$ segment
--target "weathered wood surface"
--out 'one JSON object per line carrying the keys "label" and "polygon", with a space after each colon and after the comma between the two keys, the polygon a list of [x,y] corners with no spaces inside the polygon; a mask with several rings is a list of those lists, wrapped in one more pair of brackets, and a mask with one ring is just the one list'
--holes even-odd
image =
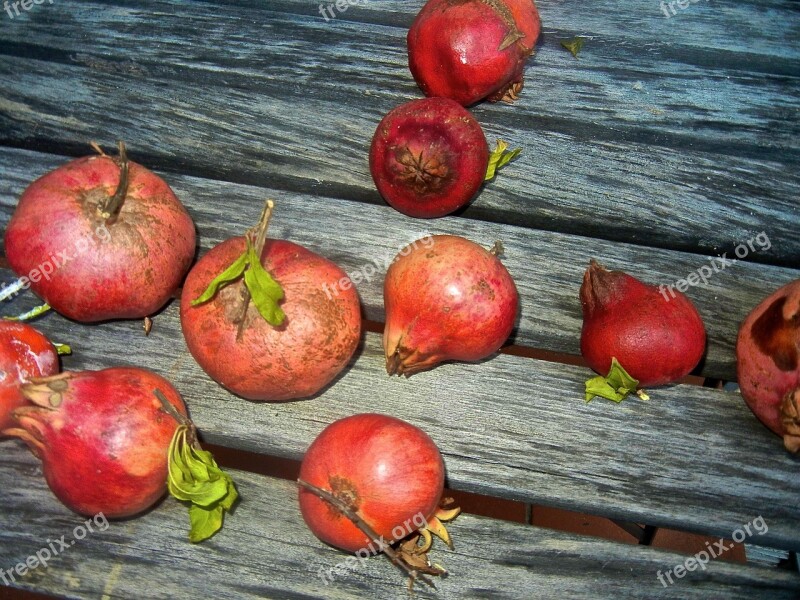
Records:
{"label": "weathered wood surface", "polygon": [[[106,525],[99,517],[93,533],[78,541],[72,532],[86,520],[69,512],[49,493],[36,460],[20,446],[4,443],[0,481],[13,484],[0,486],[0,570],[11,569],[61,537],[68,547],[46,567],[31,570],[18,584],[71,598],[365,598],[408,598],[402,574],[381,557],[372,558],[353,569],[345,569],[326,586],[319,575],[319,569],[332,569],[348,556],[319,542],[305,526],[298,510],[294,483],[241,472],[232,472],[243,499],[219,535],[200,545],[191,545],[186,538],[188,520],[185,507],[169,498],[142,518]],[[731,564],[718,559],[665,587],[656,577],[686,560],[682,555],[462,514],[450,527],[457,545],[453,552],[440,545],[432,558],[447,567],[451,575],[436,582],[436,593],[417,586],[416,598],[595,598],[616,596],[624,589],[626,598],[666,598],[795,599],[800,592],[800,575],[766,568]]]}
{"label": "weathered wood surface", "polygon": [[[702,255],[656,249],[644,251],[639,246],[450,217],[431,221],[406,218],[387,206],[362,205],[343,200],[171,174],[163,174],[197,222],[202,252],[229,236],[240,234],[257,220],[265,197],[275,198],[278,206],[270,227],[271,237],[291,239],[336,261],[348,274],[376,272],[357,286],[368,318],[383,322],[383,276],[390,261],[404,245],[429,233],[461,234],[488,247],[498,238],[505,244],[504,263],[515,278],[521,297],[521,316],[512,340],[517,344],[579,355],[579,338],[582,320],[578,292],[589,258],[593,256],[611,268],[624,269],[650,283],[671,283],[711,263]],[[738,262],[710,276],[708,286],[693,287],[687,292],[697,305],[708,330],[709,344],[706,360],[699,371],[709,376],[735,380],[735,336],[742,319],[770,291],[800,276],[795,269]],[[4,228],[21,192],[32,179],[63,163],[62,157],[0,147],[0,222]],[[10,273],[2,282],[12,280]]]}
{"label": "weathered wood surface", "polygon": [[[480,195],[463,216],[652,246],[718,254],[764,230],[774,242],[771,251],[750,253],[749,261],[788,265],[800,264],[797,151],[799,93],[796,6],[795,2],[697,3],[668,20],[655,0],[619,4],[606,0],[587,5],[552,1],[540,3],[545,33],[543,45],[527,70],[529,85],[517,106],[481,105],[474,110],[490,138],[500,136],[525,149],[522,157]],[[366,2],[326,22],[314,2],[85,2],[62,0],[6,22],[0,32],[0,78],[0,139],[6,144],[80,155],[88,138],[110,142],[121,136],[153,167],[209,177],[381,204],[367,169],[367,148],[376,124],[389,108],[420,94],[407,70],[404,33],[422,2]],[[558,40],[577,33],[590,38],[579,61],[559,47]]]}
{"label": "weathered wood surface", "polygon": [[[546,36],[527,72],[528,86],[516,106],[480,105],[473,110],[488,134],[524,147],[524,154],[459,217],[428,221],[405,219],[382,203],[367,172],[366,153],[375,126],[388,109],[420,94],[406,68],[404,35],[421,2],[369,0],[326,23],[311,0],[57,2],[40,5],[12,21],[0,12],[0,221],[4,226],[22,188],[69,156],[84,155],[88,139],[128,141],[133,158],[162,172],[198,222],[201,251],[251,225],[267,195],[279,201],[271,235],[292,239],[336,261],[352,275],[377,260],[377,274],[358,286],[368,319],[382,321],[382,273],[400,246],[426,233],[459,233],[486,245],[501,238],[523,299],[516,344],[577,354],[580,323],[577,289],[590,256],[654,283],[673,283],[763,230],[771,244],[712,276],[708,286],[689,289],[709,329],[709,353],[700,373],[733,380],[733,345],[739,321],[767,292],[800,275],[798,144],[800,93],[797,3],[784,0],[697,3],[667,20],[654,0],[539,3]],[[770,530],[752,542],[786,549],[800,549],[798,458],[790,458],[734,393],[675,385],[653,393],[651,402],[583,403],[581,391],[588,370],[502,354],[477,366],[453,364],[404,380],[385,376],[379,335],[368,333],[351,367],[318,398],[279,406],[254,404],[232,396],[208,379],[185,349],[174,303],[159,316],[149,339],[134,322],[82,326],[53,315],[36,325],[76,349],[64,366],[79,369],[131,363],[151,368],[176,381],[207,441],[297,459],[320,430],[334,419],[366,410],[390,413],[425,428],[441,447],[453,488],[725,537],[760,515]],[[199,548],[186,544],[184,509],[169,501],[142,519],[119,524],[71,548],[51,570],[36,571],[25,587],[75,597],[175,597],[192,584],[202,596],[406,597],[396,573],[380,560],[326,588],[308,567],[332,566],[343,556],[317,543],[299,520],[291,484],[238,473],[244,501],[222,535]],[[798,597],[798,576],[717,563],[665,590],[655,576],[685,558],[465,516],[457,552],[437,555],[452,571],[437,597]],[[32,458],[5,442],[0,470],[0,568],[7,568],[80,522],[50,497]],[[589,37],[579,61],[560,48],[557,40],[577,34]],[[29,295],[3,310],[8,314],[31,304]]]}
{"label": "weathered wood surface", "polygon": [[418,425],[431,435],[443,453],[452,488],[606,516],[611,518],[725,536],[760,515],[770,528],[760,540],[762,545],[800,550],[800,479],[796,476],[800,458],[788,456],[779,439],[757,422],[738,394],[683,384],[653,391],[649,403],[633,399],[617,405],[600,400],[587,404],[582,400],[586,369],[502,354],[479,365],[449,364],[405,380],[386,376],[379,334],[368,333],[351,366],[319,396],[309,400],[283,404],[258,404],[234,397],[208,378],[185,348],[177,315],[177,302],[157,316],[152,333],[145,339],[138,322],[121,322],[92,326],[77,325],[53,314],[37,324],[50,337],[71,342],[75,355],[64,359],[65,369],[99,368],[127,363],[155,370],[174,382],[189,404],[192,415],[208,442],[298,460],[321,429],[336,419],[362,412],[384,412]]}

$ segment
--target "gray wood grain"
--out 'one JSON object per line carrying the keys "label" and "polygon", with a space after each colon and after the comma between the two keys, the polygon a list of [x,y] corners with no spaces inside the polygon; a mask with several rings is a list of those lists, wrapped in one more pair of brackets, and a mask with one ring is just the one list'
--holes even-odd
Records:
{"label": "gray wood grain", "polygon": [[[265,197],[273,197],[278,205],[269,230],[272,237],[290,239],[328,257],[352,275],[374,265],[376,274],[357,286],[368,318],[383,322],[383,276],[390,261],[404,245],[429,233],[460,234],[488,247],[499,238],[505,245],[504,263],[515,278],[521,297],[521,316],[512,340],[517,344],[578,355],[582,319],[578,293],[589,258],[594,257],[611,268],[623,269],[651,284],[670,284],[709,263],[709,256],[656,249],[644,249],[639,246],[450,217],[431,221],[406,218],[386,206],[361,205],[337,199],[169,174],[163,174],[197,222],[202,252],[231,235],[239,235],[257,220]],[[712,275],[707,286],[691,287],[688,292],[704,319],[709,337],[707,357],[699,372],[709,376],[735,380],[734,346],[739,324],[768,292],[800,276],[799,270],[740,262]],[[31,180],[62,163],[65,158],[4,148],[0,148],[0,224],[4,229],[19,195]],[[770,238],[773,248],[782,241]]]}
{"label": "gray wood grain", "polygon": [[[15,583],[26,589],[62,595],[69,598],[364,598],[408,598],[403,576],[381,557],[372,558],[353,570],[346,570],[326,586],[318,573],[337,565],[348,556],[319,542],[304,525],[297,506],[295,486],[291,482],[232,471],[243,499],[218,535],[198,546],[186,541],[187,519],[185,508],[170,498],[139,519],[113,523],[77,542],[72,532],[85,521],[60,505],[47,488],[36,460],[15,443],[2,443],[4,458],[0,471],[0,569],[8,569],[47,546],[47,540],[75,541],[46,567],[37,568]],[[794,599],[800,591],[800,575],[776,570],[714,561],[665,588],[656,577],[687,559],[677,554],[462,514],[450,527],[456,544],[454,552],[440,546],[432,558],[449,569],[449,577],[437,581],[436,593],[417,587],[415,598],[613,598],[667,598]]]}
{"label": "gray wood grain", "polygon": [[[643,0],[620,7],[608,0],[583,10],[562,2],[541,3],[546,35],[539,53],[528,69],[529,88],[516,107],[481,105],[474,110],[490,138],[500,136],[525,149],[521,158],[481,194],[463,216],[652,246],[717,254],[731,250],[763,229],[777,242],[769,252],[750,253],[749,261],[788,265],[800,264],[800,238],[795,234],[798,217],[798,91],[796,5],[790,2],[693,5],[675,18],[664,18],[655,1]],[[109,4],[65,0],[10,23],[0,31],[1,74],[0,125],[5,143],[75,153],[85,139],[125,137],[152,166],[203,176],[381,204],[367,169],[367,148],[377,122],[392,107],[419,94],[405,64],[405,28],[422,2],[370,2],[326,23],[313,2],[245,3],[116,2]],[[577,33],[591,38],[579,61],[559,47],[558,39]]]}
{"label": "gray wood grain", "polygon": [[139,322],[120,322],[84,327],[52,314],[36,323],[52,338],[72,343],[74,355],[64,359],[65,368],[76,369],[132,364],[155,370],[174,382],[188,403],[193,418],[209,442],[297,460],[323,428],[334,420],[362,412],[382,412],[407,420],[428,432],[443,452],[451,488],[626,520],[727,537],[736,529],[761,515],[770,528],[759,540],[761,546],[800,549],[800,479],[796,476],[800,458],[787,455],[780,440],[757,421],[738,394],[684,384],[651,391],[651,401],[630,400],[618,405],[598,400],[585,404],[582,394],[587,369],[502,354],[476,365],[448,364],[405,380],[386,376],[379,334],[368,333],[351,366],[319,396],[309,400],[283,404],[259,404],[236,398],[209,379],[185,349],[175,302],[157,317],[149,338],[143,336]]}

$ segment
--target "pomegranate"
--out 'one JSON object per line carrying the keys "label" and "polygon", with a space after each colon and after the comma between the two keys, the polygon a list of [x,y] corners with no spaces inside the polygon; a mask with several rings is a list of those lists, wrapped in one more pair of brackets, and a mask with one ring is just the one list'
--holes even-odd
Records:
{"label": "pomegranate", "polygon": [[736,347],[738,380],[741,392],[748,405],[761,422],[775,433],[783,437],[785,447],[792,452],[800,452],[800,278],[780,288],[764,300],[746,317],[739,330]]}
{"label": "pomegranate", "polygon": [[480,125],[471,114],[455,101],[444,98],[426,98],[408,102],[390,111],[379,124],[372,141],[369,158],[371,174],[382,197],[395,209],[409,216],[428,218],[438,217],[451,213],[467,203],[477,194],[484,180],[489,159],[487,142]]}
{"label": "pomegranate", "polygon": [[154,392],[158,390],[180,414],[187,414],[179,393],[163,378],[147,370],[130,367],[117,367],[99,371],[69,372],[34,380],[22,386],[22,393],[35,406],[25,406],[13,412],[20,426],[4,431],[24,440],[42,461],[45,478],[56,497],[73,511],[85,515],[103,514],[108,518],[123,518],[143,512],[161,498],[167,490],[168,449],[179,422],[164,409]]}
{"label": "pomegranate", "polygon": [[674,290],[674,297],[662,292],[659,287],[648,285],[621,271],[608,271],[593,259],[584,276],[580,292],[584,318],[581,336],[581,353],[591,368],[602,375],[610,371],[613,357],[641,386],[657,386],[673,382],[688,374],[698,364],[705,350],[706,334],[702,319],[691,301],[683,294]]}
{"label": "pomegranate", "polygon": [[349,552],[355,552],[366,549],[370,554],[384,549],[382,542],[389,544],[405,537],[426,524],[436,513],[443,491],[445,469],[439,450],[431,438],[421,430],[397,418],[378,414],[359,414],[336,421],[324,429],[309,447],[301,463],[300,480],[327,492],[353,512],[381,538],[377,541],[364,533],[354,522],[331,504],[305,487],[300,490],[299,499],[302,516],[313,533],[322,541]]}
{"label": "pomegranate", "polygon": [[166,183],[147,169],[127,159],[124,146],[120,142],[120,155],[116,159],[103,154],[74,160],[37,179],[23,193],[6,230],[5,251],[11,268],[20,276],[21,288],[29,286],[51,306],[66,317],[83,322],[145,317],[159,310],[177,289],[191,262],[195,249],[195,231],[192,219]]}
{"label": "pomegranate", "polygon": [[47,337],[29,325],[19,322],[0,320],[0,432],[16,423],[12,417],[12,411],[27,402],[18,387],[32,378],[53,375],[59,371],[59,361],[57,351]]}
{"label": "pomegranate", "polygon": [[428,0],[412,24],[407,36],[409,67],[418,85],[427,96],[440,96],[453,99],[466,107],[488,97],[489,101],[514,102],[523,86],[523,69],[526,61],[533,52],[540,34],[541,24],[537,8],[532,0]]}
{"label": "pomegranate", "polygon": [[[189,350],[200,365],[212,378],[229,390],[247,399],[263,401],[284,401],[312,396],[333,380],[349,362],[359,342],[361,329],[360,303],[353,284],[336,264],[292,242],[264,239],[272,204],[263,214],[257,231],[222,242],[202,257],[190,272],[184,285],[180,312],[182,328]],[[272,297],[260,298],[251,292],[266,287]],[[244,260],[249,253],[253,260]]]}
{"label": "pomegranate", "polygon": [[449,235],[430,236],[431,243],[421,246],[415,242],[401,250],[387,271],[384,286],[386,318],[383,340],[388,373],[408,376],[432,367],[445,360],[477,361],[496,352],[511,334],[518,311],[519,299],[514,281],[498,257],[498,244],[491,252],[462,237]]}

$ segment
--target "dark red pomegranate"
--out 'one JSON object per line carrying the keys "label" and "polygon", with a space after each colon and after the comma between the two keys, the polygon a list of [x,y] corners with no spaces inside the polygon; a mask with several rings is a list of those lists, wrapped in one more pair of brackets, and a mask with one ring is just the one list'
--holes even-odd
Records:
{"label": "dark red pomegranate", "polygon": [[704,355],[706,338],[705,329],[701,318],[695,307],[685,295],[676,291],[672,297],[655,286],[648,285],[621,271],[608,271],[593,259],[585,273],[580,293],[584,319],[581,337],[581,353],[591,368],[601,375],[607,375],[614,357],[641,386],[657,386],[673,382],[690,373]]}
{"label": "dark red pomegranate", "polygon": [[414,20],[407,37],[409,69],[425,95],[450,98],[467,107],[483,99],[514,101],[523,86],[523,69],[526,61],[533,52],[539,36],[541,25],[538,12],[533,0],[429,0]]}
{"label": "dark red pomegranate", "polygon": [[487,142],[480,125],[471,114],[455,101],[444,98],[428,98],[411,101],[391,110],[379,124],[373,138],[370,151],[370,171],[380,194],[392,207],[409,216],[428,218],[444,216],[467,204],[478,192],[485,178],[489,157]]}

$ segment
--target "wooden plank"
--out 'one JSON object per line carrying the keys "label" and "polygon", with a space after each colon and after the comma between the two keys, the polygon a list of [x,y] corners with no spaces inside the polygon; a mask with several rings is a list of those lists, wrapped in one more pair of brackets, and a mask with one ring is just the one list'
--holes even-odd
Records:
{"label": "wooden plank", "polygon": [[[219,535],[200,545],[190,545],[186,539],[187,519],[185,508],[170,498],[141,518],[105,525],[99,516],[93,533],[78,541],[73,534],[85,521],[62,507],[48,491],[34,457],[12,443],[4,443],[0,475],[0,569],[7,570],[49,545],[47,540],[63,540],[69,546],[46,567],[37,567],[16,583],[26,589],[77,598],[172,598],[176,597],[299,598],[400,598],[405,596],[403,576],[380,557],[373,558],[344,571],[326,586],[318,573],[342,563],[346,555],[322,544],[307,530],[297,509],[295,487],[291,482],[266,478],[243,472],[233,472],[243,499]],[[439,548],[433,558],[447,567],[451,575],[437,582],[436,593],[417,587],[417,598],[594,598],[624,595],[633,598],[698,598],[719,597],[748,600],[755,598],[796,598],[800,588],[800,575],[777,570],[714,561],[665,587],[656,576],[686,561],[682,555],[462,514],[451,527],[456,543],[455,551]]]}
{"label": "wooden plank", "polygon": [[[276,198],[278,206],[269,235],[295,241],[334,260],[349,273],[369,273],[368,266],[375,266],[376,274],[357,286],[368,318],[383,322],[383,276],[390,261],[404,245],[429,233],[460,234],[488,247],[499,238],[507,249],[503,261],[516,280],[521,296],[521,315],[513,340],[517,344],[579,355],[579,338],[582,320],[578,292],[589,258],[593,256],[610,267],[626,270],[648,282],[669,284],[710,263],[707,256],[654,249],[644,250],[639,246],[453,218],[424,221],[404,217],[385,206],[367,206],[345,201],[267,188],[229,184],[212,180],[164,174],[197,222],[203,251],[229,236],[240,234],[257,219],[265,197]],[[709,348],[701,373],[714,377],[735,380],[734,346],[738,327],[745,316],[769,291],[800,276],[800,271],[740,262],[712,275],[707,287],[692,287],[688,292],[704,319],[709,335]],[[64,158],[10,149],[0,148],[0,210],[5,225],[20,193],[31,180],[63,162]],[[770,238],[774,248],[783,241]],[[131,157],[139,160],[134,148]]]}
{"label": "wooden plank", "polygon": [[[676,40],[673,20],[656,16],[657,4],[642,1],[626,12],[600,2],[580,33],[594,37],[580,62],[557,46],[561,29],[552,32],[529,69],[529,91],[515,107],[481,105],[474,110],[490,138],[501,137],[525,148],[521,159],[488,187],[462,216],[647,245],[715,254],[728,251],[763,230],[776,242],[770,251],[750,253],[747,260],[782,265],[800,264],[800,238],[794,234],[798,216],[797,121],[792,117],[800,107],[790,4],[741,4],[721,12],[694,5],[692,25]],[[375,125],[388,109],[419,94],[407,70],[403,27],[342,20],[325,23],[313,3],[297,15],[225,4],[195,3],[190,10],[174,2],[96,4],[64,1],[0,31],[0,50],[11,59],[0,64],[0,75],[6,83],[0,95],[0,126],[5,144],[81,154],[86,139],[124,137],[156,168],[381,204],[367,169],[366,153]],[[752,21],[763,25],[752,52],[730,49],[733,32]],[[553,22],[565,27],[576,12],[561,2],[545,5]],[[415,8],[376,2],[368,10],[375,18],[402,10],[405,23]],[[615,25],[601,25],[610,13],[622,17]],[[324,48],[325,52],[303,52],[302,48]]]}
{"label": "wooden plank", "polygon": [[278,405],[254,403],[236,398],[211,381],[194,361],[183,342],[175,302],[157,317],[149,338],[144,337],[138,322],[119,322],[85,327],[53,315],[36,323],[48,336],[72,343],[75,355],[64,359],[65,369],[99,368],[128,363],[153,369],[174,382],[189,404],[192,415],[208,442],[298,460],[322,428],[337,419],[360,412],[382,412],[407,420],[428,432],[441,448],[448,469],[448,483],[452,488],[642,523],[729,537],[734,530],[761,515],[770,529],[760,540],[761,545],[791,549],[800,548],[800,508],[795,501],[800,491],[796,470],[799,458],[787,455],[779,439],[761,426],[737,394],[682,384],[651,391],[651,402],[631,400],[619,405],[598,401],[586,404],[582,398],[587,369],[502,354],[478,365],[449,364],[407,380],[385,375],[380,336],[368,332],[353,364],[321,395],[306,401]]}

